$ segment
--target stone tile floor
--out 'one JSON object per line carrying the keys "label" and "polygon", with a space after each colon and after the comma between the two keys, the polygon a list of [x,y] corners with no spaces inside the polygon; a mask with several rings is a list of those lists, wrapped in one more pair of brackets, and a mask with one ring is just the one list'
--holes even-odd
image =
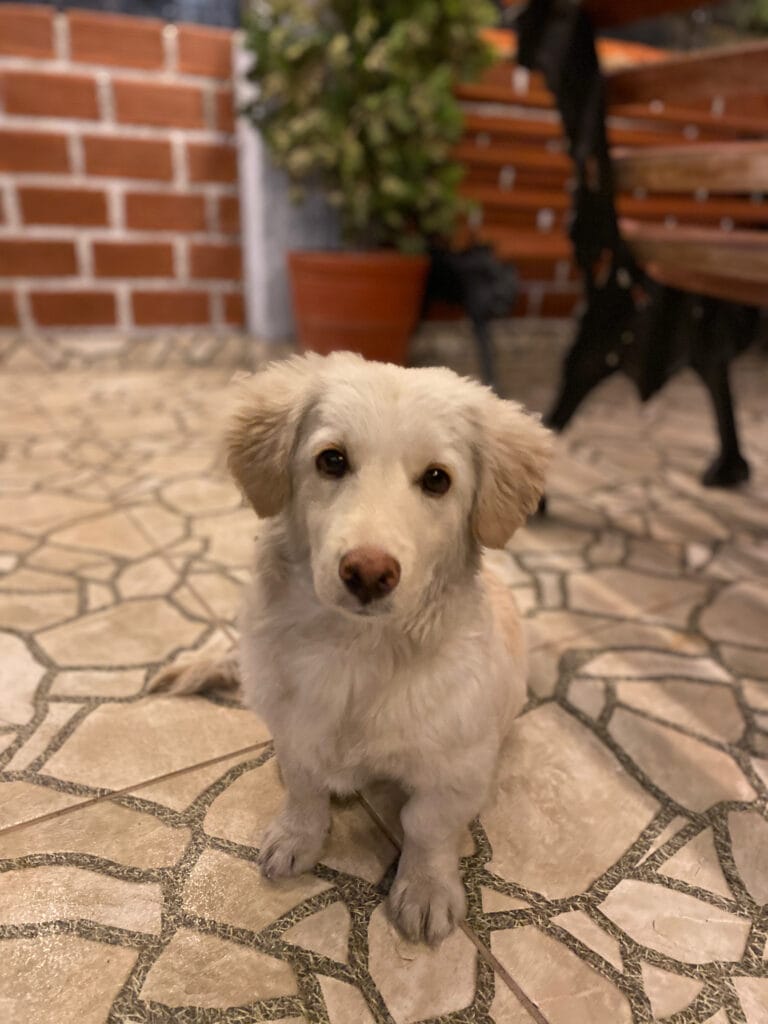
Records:
{"label": "stone tile floor", "polygon": [[714,450],[709,414],[695,381],[682,379],[643,409],[620,380],[608,383],[561,441],[550,484],[550,516],[519,533],[509,551],[492,556],[525,610],[531,643],[531,699],[505,759],[495,803],[467,833],[463,864],[470,909],[467,924],[436,950],[407,945],[390,928],[382,904],[396,865],[398,830],[392,804],[379,790],[336,808],[331,844],[316,871],[291,883],[266,884],[254,866],[259,833],[281,796],[268,734],[252,713],[219,701],[144,695],[148,679],[162,662],[199,648],[228,646],[256,522],[216,466],[214,428],[227,404],[228,369],[205,369],[6,375],[0,378],[3,447],[0,465],[0,1020],[9,1024],[280,1021],[349,1024],[429,1021],[508,1024],[619,1024],[662,1020],[675,1024],[765,1024],[768,1011],[768,365],[756,356],[738,369],[741,420],[755,478],[739,493],[703,491],[696,478]]}

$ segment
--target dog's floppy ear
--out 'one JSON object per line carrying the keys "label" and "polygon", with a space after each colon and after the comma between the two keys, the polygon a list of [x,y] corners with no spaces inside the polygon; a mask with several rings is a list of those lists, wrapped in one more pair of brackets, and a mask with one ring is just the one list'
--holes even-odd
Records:
{"label": "dog's floppy ear", "polygon": [[480,543],[488,548],[502,548],[536,508],[544,490],[544,478],[551,456],[551,434],[539,421],[516,403],[500,399],[488,392],[481,410],[480,465],[480,481],[475,510],[474,527]]}
{"label": "dog's floppy ear", "polygon": [[316,359],[304,357],[294,357],[273,363],[243,383],[243,401],[230,423],[225,440],[228,469],[258,515],[265,518],[276,515],[287,502],[290,492],[290,460],[300,421],[309,403]]}

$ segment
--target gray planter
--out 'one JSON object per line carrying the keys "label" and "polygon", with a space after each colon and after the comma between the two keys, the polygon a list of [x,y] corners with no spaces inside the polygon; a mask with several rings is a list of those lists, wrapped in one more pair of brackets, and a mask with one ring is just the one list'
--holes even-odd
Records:
{"label": "gray planter", "polygon": [[[258,132],[246,117],[239,116],[237,132],[246,319],[248,332],[267,342],[280,342],[293,337],[293,323],[286,257],[288,250],[298,248],[337,248],[339,243],[338,221],[335,213],[319,194],[298,205],[289,201],[287,177],[273,165]],[[253,94],[253,86],[244,77],[254,57],[239,45],[236,50],[236,95],[238,107],[248,102]]]}

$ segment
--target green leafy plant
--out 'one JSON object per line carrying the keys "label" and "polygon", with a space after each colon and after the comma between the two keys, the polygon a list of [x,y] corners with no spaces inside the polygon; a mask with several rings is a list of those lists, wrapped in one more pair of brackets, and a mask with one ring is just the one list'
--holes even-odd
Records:
{"label": "green leafy plant", "polygon": [[293,184],[293,196],[299,200],[308,186],[319,186],[339,212],[346,242],[360,248],[392,246],[404,251],[420,251],[433,239],[449,237],[466,206],[458,193],[463,170],[450,153],[462,130],[462,112],[453,92],[455,83],[475,78],[494,58],[480,31],[496,20],[495,7],[482,0],[253,0],[246,22],[248,44],[256,57],[250,75],[258,94],[248,111],[264,138],[276,164],[287,172]]}

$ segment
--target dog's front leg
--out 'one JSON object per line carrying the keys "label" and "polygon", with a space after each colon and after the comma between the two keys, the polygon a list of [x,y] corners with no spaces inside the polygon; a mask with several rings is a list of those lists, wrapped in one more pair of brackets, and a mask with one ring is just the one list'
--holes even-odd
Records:
{"label": "dog's front leg", "polygon": [[309,771],[291,759],[278,753],[282,778],[286,788],[286,796],[281,810],[268,826],[262,838],[258,860],[263,875],[269,879],[295,875],[310,870],[318,862],[330,825],[330,794]]}
{"label": "dog's front leg", "polygon": [[425,940],[431,944],[437,944],[451,932],[455,924],[463,920],[466,912],[466,900],[459,869],[459,845],[463,828],[477,815],[481,804],[476,793],[462,795],[452,791],[435,789],[415,792],[402,809],[403,845],[396,877],[389,896],[389,909],[393,920],[407,938],[413,941]]}

